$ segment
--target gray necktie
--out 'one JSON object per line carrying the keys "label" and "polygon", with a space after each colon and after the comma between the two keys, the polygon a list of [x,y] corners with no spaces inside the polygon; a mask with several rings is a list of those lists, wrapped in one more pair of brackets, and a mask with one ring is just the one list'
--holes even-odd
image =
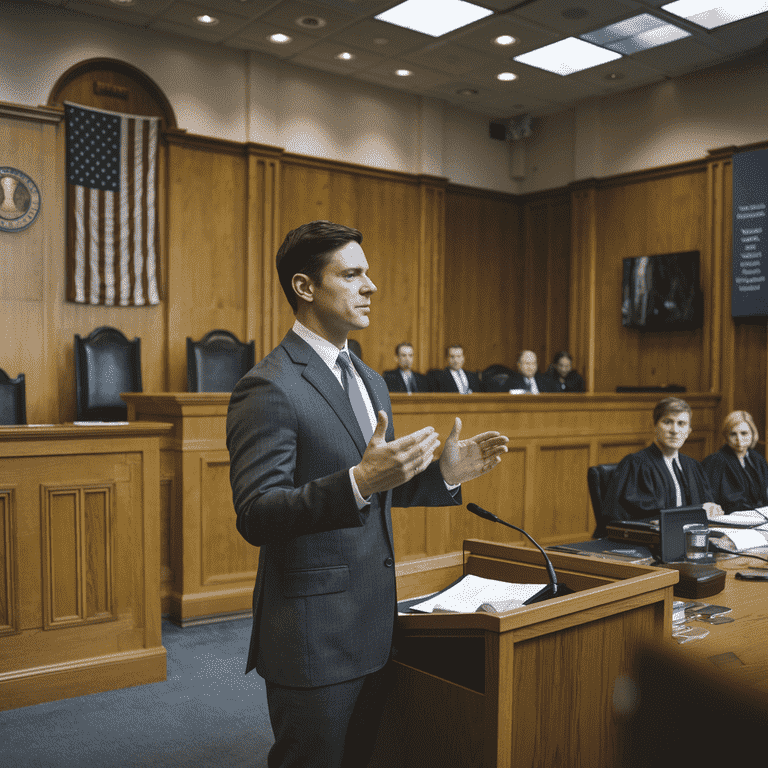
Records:
{"label": "gray necktie", "polygon": [[337,360],[341,370],[343,387],[349,399],[366,443],[370,440],[374,430],[373,429],[363,397],[353,370],[351,361],[346,351],[342,350],[339,354]]}

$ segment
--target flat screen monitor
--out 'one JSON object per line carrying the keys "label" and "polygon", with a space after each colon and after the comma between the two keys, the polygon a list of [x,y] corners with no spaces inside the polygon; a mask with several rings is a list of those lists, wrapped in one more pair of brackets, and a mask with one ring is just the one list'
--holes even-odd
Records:
{"label": "flat screen monitor", "polygon": [[627,258],[623,258],[622,293],[622,323],[624,327],[655,331],[689,330],[700,328],[703,322],[703,302],[700,287],[699,251]]}
{"label": "flat screen monitor", "polygon": [[693,505],[660,510],[659,515],[659,536],[660,558],[661,562],[666,563],[679,562],[685,560],[686,547],[683,526],[696,523],[707,525],[707,517],[706,512],[702,506]]}

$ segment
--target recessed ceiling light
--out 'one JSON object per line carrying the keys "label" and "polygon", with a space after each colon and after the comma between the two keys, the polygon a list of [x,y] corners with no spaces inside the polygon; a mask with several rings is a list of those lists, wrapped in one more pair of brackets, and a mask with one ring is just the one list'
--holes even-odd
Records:
{"label": "recessed ceiling light", "polygon": [[292,41],[291,37],[282,33],[276,33],[269,36],[270,41],[276,44],[286,44]]}
{"label": "recessed ceiling light", "polygon": [[721,0],[677,0],[662,6],[663,10],[686,19],[707,29],[711,29],[768,11],[768,0],[728,0],[727,4]]}
{"label": "recessed ceiling light", "polygon": [[378,38],[374,38],[373,43],[378,46],[382,46],[386,45],[390,42],[387,38],[381,37],[376,37]]}
{"label": "recessed ceiling light", "polygon": [[494,39],[494,43],[501,46],[506,46],[511,45],[517,42],[517,40],[515,37],[508,35],[502,35]]}
{"label": "recessed ceiling light", "polygon": [[395,71],[395,74],[400,77],[407,77],[412,75],[413,74],[411,70],[405,69],[399,69]]}
{"label": "recessed ceiling light", "polygon": [[111,3],[116,5],[123,6],[129,6],[134,4],[135,0],[110,0]]}
{"label": "recessed ceiling light", "polygon": [[296,24],[301,27],[309,29],[318,29],[326,26],[326,20],[320,17],[314,16],[304,16],[296,19]]}
{"label": "recessed ceiling light", "polygon": [[349,52],[339,52],[335,58],[346,61],[350,61],[354,59],[355,55]]}
{"label": "recessed ceiling light", "polygon": [[690,32],[660,19],[650,14],[641,14],[625,20],[579,36],[583,40],[626,55],[656,47],[677,40],[691,36]]}
{"label": "recessed ceiling light", "polygon": [[219,23],[219,19],[206,14],[196,16],[195,21],[204,26],[214,26]]}
{"label": "recessed ceiling light", "polygon": [[378,20],[436,37],[441,36],[493,14],[492,11],[462,0],[408,0],[376,16]]}
{"label": "recessed ceiling light", "polygon": [[512,60],[563,76],[621,58],[620,54],[600,47],[576,38],[570,37],[557,42],[518,56]]}
{"label": "recessed ceiling light", "polygon": [[478,90],[473,88],[464,88],[456,90],[456,94],[460,96],[469,97],[474,96],[478,94]]}
{"label": "recessed ceiling light", "polygon": [[511,81],[517,79],[517,75],[513,73],[509,72],[502,72],[496,75],[498,80],[503,81]]}
{"label": "recessed ceiling light", "polygon": [[605,75],[605,79],[611,81],[616,81],[621,80],[625,78],[625,74],[621,72],[612,72]]}

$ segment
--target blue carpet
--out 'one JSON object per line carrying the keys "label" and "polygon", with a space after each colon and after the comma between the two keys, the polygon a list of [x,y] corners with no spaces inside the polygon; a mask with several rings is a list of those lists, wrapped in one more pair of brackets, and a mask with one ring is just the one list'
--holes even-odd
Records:
{"label": "blue carpet", "polygon": [[162,639],[167,652],[167,681],[0,712],[0,767],[5,768],[221,768],[266,768],[266,756],[273,740],[267,709],[264,681],[254,672],[244,675],[251,624],[250,618],[182,629],[163,620]]}

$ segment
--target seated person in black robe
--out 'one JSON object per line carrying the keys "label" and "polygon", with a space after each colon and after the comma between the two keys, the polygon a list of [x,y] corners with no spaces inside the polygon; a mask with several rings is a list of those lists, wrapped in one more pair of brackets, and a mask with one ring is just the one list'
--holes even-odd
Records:
{"label": "seated person in black robe", "polygon": [[653,444],[638,452],[628,455],[620,462],[609,483],[603,504],[603,515],[609,520],[647,519],[656,516],[661,509],[692,505],[702,505],[709,516],[722,514],[722,509],[713,501],[714,495],[701,465],[698,461],[679,453],[691,430],[691,408],[686,402],[677,398],[665,398],[656,405],[653,413],[655,436]]}
{"label": "seated person in black robe", "polygon": [[726,443],[715,453],[704,459],[703,466],[716,500],[727,514],[737,511],[755,509],[768,506],[768,463],[754,448],[758,440],[758,430],[750,414],[745,411],[734,411],[725,418],[722,430]]}
{"label": "seated person in black robe", "polygon": [[581,375],[573,369],[572,356],[566,351],[561,351],[555,355],[545,375],[552,380],[554,392],[585,392],[586,390],[584,381]]}

